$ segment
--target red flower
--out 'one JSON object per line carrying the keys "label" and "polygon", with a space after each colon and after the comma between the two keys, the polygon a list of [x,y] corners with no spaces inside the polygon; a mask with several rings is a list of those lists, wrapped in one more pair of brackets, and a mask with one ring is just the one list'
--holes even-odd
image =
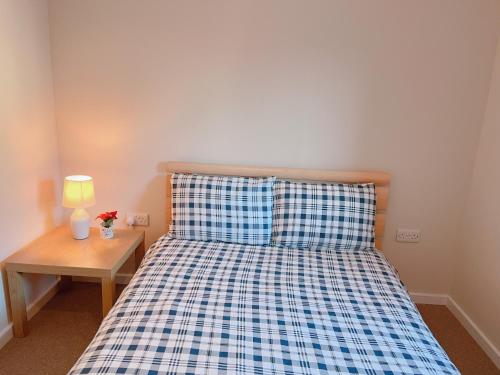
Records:
{"label": "red flower", "polygon": [[96,219],[100,219],[104,221],[113,220],[117,219],[117,211],[109,211],[111,212],[106,212],[102,213],[96,217]]}

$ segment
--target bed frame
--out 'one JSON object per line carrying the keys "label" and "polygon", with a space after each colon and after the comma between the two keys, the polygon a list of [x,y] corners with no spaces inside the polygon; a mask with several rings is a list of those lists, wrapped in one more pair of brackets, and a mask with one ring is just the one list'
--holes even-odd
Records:
{"label": "bed frame", "polygon": [[342,171],[267,167],[258,167],[227,165],[208,164],[179,162],[166,162],[167,182],[166,197],[167,231],[170,226],[172,218],[171,196],[172,198],[171,179],[172,173],[196,174],[231,176],[259,177],[276,176],[276,178],[299,181],[309,181],[339,183],[374,183],[376,188],[376,195],[377,201],[375,229],[375,243],[377,249],[382,250],[383,241],[389,192],[390,178],[390,174],[379,171]]}

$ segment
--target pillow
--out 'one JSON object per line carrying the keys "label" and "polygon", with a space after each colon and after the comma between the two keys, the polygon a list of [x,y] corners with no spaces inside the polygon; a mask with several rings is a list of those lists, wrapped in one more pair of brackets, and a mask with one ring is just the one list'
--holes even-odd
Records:
{"label": "pillow", "polygon": [[335,249],[351,249],[374,248],[374,230],[376,207],[375,186],[371,184],[326,184],[277,181],[274,190],[274,199],[272,245],[303,249],[327,247]]}
{"label": "pillow", "polygon": [[269,245],[271,239],[273,194],[272,189],[275,177],[259,178],[174,174],[171,179],[172,183],[172,210],[173,218],[169,234],[174,238],[207,241],[216,241],[255,245]]}

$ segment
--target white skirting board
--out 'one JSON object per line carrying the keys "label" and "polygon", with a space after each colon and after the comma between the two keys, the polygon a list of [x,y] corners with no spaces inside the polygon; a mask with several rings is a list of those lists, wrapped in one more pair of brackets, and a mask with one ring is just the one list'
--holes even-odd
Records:
{"label": "white skirting board", "polygon": [[449,297],[447,307],[466,329],[469,333],[495,364],[498,369],[500,369],[500,350],[494,346],[494,345],[483,332],[465,312],[456,302],[453,298]]}
{"label": "white skirting board", "polygon": [[[46,292],[42,294],[34,301],[27,306],[27,316],[28,320],[29,320],[40,311],[45,304],[50,301],[51,298],[56,295],[59,289],[59,280],[55,280],[49,287]],[[13,336],[12,323],[10,323],[0,331],[0,349],[8,343]]]}
{"label": "white skirting board", "polygon": [[489,357],[494,363],[500,370],[500,350],[494,346],[494,345],[483,332],[457,303],[453,298],[448,295],[442,294],[418,293],[410,292],[410,295],[415,303],[420,304],[447,305],[447,307]]}
{"label": "white skirting board", "polygon": [[449,297],[449,296],[445,294],[441,294],[425,293],[410,292],[410,295],[415,304],[420,304],[443,305],[447,305]]}
{"label": "white skirting board", "polygon": [[[446,305],[449,309],[465,328],[478,344],[492,360],[499,369],[500,367],[500,352],[474,322],[470,318],[465,312],[450,296],[443,294],[439,294],[410,292],[410,295],[415,303],[441,305]],[[31,319],[57,292],[59,288],[59,282],[57,279],[48,289],[46,293],[41,295],[37,299],[27,306],[27,311],[28,319]],[[11,323],[0,331],[0,349],[13,337],[12,327]],[[127,284],[133,275],[127,274],[117,274],[116,282],[120,284]],[[74,278],[76,280],[100,282],[98,279],[80,278]]]}
{"label": "white skirting board", "polygon": [[[121,273],[117,273],[115,277],[115,282],[118,284],[128,284],[132,278],[133,274]],[[77,282],[86,282],[99,283],[101,282],[99,278],[90,277],[74,276],[72,279]]]}

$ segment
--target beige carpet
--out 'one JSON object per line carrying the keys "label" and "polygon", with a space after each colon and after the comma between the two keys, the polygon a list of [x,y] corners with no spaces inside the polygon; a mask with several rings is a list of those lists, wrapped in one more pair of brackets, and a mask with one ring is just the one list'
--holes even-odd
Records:
{"label": "beige carpet", "polygon": [[[20,339],[12,339],[0,352],[0,375],[53,375],[64,374],[68,371],[91,340],[100,323],[100,288],[98,284],[75,283],[70,291],[58,293],[30,322],[30,332],[27,337]],[[446,307],[440,306],[422,305],[418,307],[427,323],[454,362],[464,374],[479,374],[483,375],[500,374],[494,365],[453,316]]]}
{"label": "beige carpet", "polygon": [[448,354],[450,358],[464,375],[499,375],[500,371],[489,358],[453,315],[448,308],[444,306],[428,305],[418,305],[419,310],[424,319],[436,338]]}

